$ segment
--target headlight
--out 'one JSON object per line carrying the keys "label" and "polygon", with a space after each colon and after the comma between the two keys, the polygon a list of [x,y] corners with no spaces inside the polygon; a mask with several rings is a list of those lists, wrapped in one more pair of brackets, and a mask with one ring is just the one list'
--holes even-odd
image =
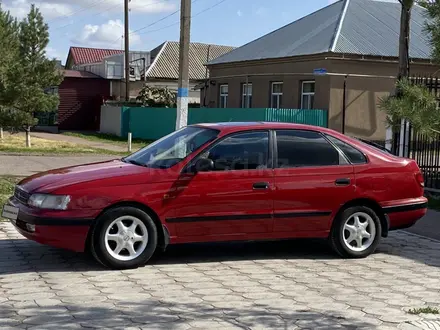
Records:
{"label": "headlight", "polygon": [[34,194],[29,198],[28,205],[30,206],[42,209],[62,210],[66,210],[69,202],[70,202],[70,196],[64,195],[58,195],[38,194]]}

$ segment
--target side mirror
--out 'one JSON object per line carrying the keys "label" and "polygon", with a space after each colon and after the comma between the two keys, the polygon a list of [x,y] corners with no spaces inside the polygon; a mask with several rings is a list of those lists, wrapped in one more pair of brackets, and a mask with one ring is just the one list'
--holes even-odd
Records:
{"label": "side mirror", "polygon": [[194,172],[208,172],[214,170],[214,162],[210,159],[205,158],[201,158],[195,163],[194,168]]}

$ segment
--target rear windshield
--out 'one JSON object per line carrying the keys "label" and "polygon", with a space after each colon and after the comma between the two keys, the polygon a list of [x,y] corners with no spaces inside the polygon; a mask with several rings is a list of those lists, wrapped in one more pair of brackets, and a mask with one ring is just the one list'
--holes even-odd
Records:
{"label": "rear windshield", "polygon": [[359,138],[353,137],[355,139],[367,145],[385,153],[391,155],[393,155],[393,153],[389,150],[383,146],[377,143],[370,141]]}

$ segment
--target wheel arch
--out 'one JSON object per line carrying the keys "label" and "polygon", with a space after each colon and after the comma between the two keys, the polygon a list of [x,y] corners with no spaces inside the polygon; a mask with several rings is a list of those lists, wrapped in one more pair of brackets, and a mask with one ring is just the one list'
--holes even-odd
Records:
{"label": "wheel arch", "polygon": [[170,236],[168,230],[162,223],[159,218],[157,214],[153,209],[146,205],[142,203],[134,201],[121,201],[108,206],[100,212],[93,222],[89,230],[86,241],[86,250],[90,245],[91,233],[93,232],[93,228],[96,224],[96,220],[103,214],[109,210],[114,209],[120,207],[134,207],[139,209],[145,212],[151,217],[157,228],[158,236],[158,245],[156,245],[164,251],[168,245],[170,240]]}
{"label": "wheel arch", "polygon": [[387,214],[383,210],[381,206],[374,200],[369,198],[358,198],[353,200],[349,201],[341,206],[337,212],[332,220],[332,227],[334,223],[336,218],[346,209],[350,207],[357,206],[365,206],[371,208],[378,216],[381,223],[382,229],[382,237],[387,237],[389,230],[389,220]]}

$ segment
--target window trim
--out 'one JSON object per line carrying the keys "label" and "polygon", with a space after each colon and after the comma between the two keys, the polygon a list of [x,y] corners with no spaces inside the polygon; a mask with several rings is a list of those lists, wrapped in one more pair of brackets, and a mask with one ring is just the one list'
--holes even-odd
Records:
{"label": "window trim", "polygon": [[[361,150],[351,144],[336,137],[330,134],[324,133],[323,135],[325,139],[337,149],[344,157],[348,162],[350,164],[353,166],[360,166],[365,165],[370,163],[369,157]],[[346,144],[347,144],[356,150],[363,155],[366,161],[363,163],[356,164],[350,161],[349,157],[344,153],[342,149],[341,149],[328,138],[328,136],[332,136],[331,137],[340,141]]]}
{"label": "window trim", "polygon": [[[340,149],[335,147],[326,137],[322,132],[316,130],[296,129],[288,129],[290,128],[285,129],[279,128],[281,129],[273,129],[273,133],[274,137],[273,142],[273,169],[290,170],[294,169],[313,168],[326,168],[328,167],[333,168],[337,166],[353,166],[344,153]],[[301,166],[291,167],[285,167],[283,168],[278,166],[278,147],[277,131],[283,131],[306,132],[312,132],[317,134],[323,137],[323,139],[329,143],[331,147],[333,147],[339,154],[339,155],[343,157],[347,163],[346,164],[328,165]],[[365,165],[364,163],[359,165]]]}
{"label": "window trim", "polygon": [[[240,134],[254,133],[259,132],[264,132],[268,133],[268,159],[267,170],[273,170],[275,165],[274,158],[274,145],[273,143],[274,139],[274,135],[272,134],[273,130],[269,129],[252,129],[248,130],[243,130],[229,133],[213,141],[198,152],[181,170],[181,174],[190,172],[190,168],[195,165],[200,156],[209,149],[214,147],[226,139],[232,136]],[[245,170],[232,170],[227,172],[244,171],[257,171],[262,169],[249,169]],[[211,171],[205,173],[222,173],[219,171]]]}
{"label": "window trim", "polygon": [[278,108],[281,108],[282,105],[279,99],[279,96],[283,97],[283,93],[284,89],[280,94],[279,92],[275,93],[274,92],[274,85],[284,85],[284,82],[280,81],[273,81],[275,82],[271,82],[271,86],[270,101],[270,107],[273,108],[274,108],[273,100],[273,96],[277,96],[278,104],[279,102]]}
{"label": "window trim", "polygon": [[[248,90],[248,86],[251,86],[251,92],[249,95],[251,99],[253,95],[253,86],[252,82],[248,82],[248,83],[245,82],[241,84],[241,108],[248,108],[246,103],[248,94],[247,95]],[[249,104],[249,108],[252,108],[252,100],[250,100]],[[245,86],[247,87],[246,90],[246,95],[245,92]]]}
{"label": "window trim", "polygon": [[308,95],[308,96],[312,95],[315,96],[315,90],[312,94],[312,92],[304,92],[304,84],[309,83],[313,83],[315,86],[316,88],[316,81],[314,80],[306,80],[301,82],[301,109],[304,109],[303,98],[304,95]]}
{"label": "window trim", "polygon": [[[228,84],[220,84],[219,87],[219,108],[227,108],[228,101],[229,97],[229,88]],[[226,100],[225,105],[224,107],[221,107],[221,101],[223,96],[226,96]],[[223,87],[226,86],[228,87],[228,93],[226,94],[222,93],[222,87]]]}

